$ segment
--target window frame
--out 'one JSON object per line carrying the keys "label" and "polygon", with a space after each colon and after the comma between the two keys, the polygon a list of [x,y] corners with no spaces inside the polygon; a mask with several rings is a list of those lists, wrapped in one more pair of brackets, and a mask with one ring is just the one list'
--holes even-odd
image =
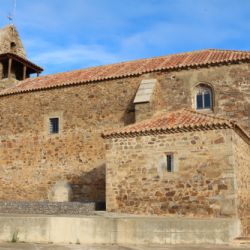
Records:
{"label": "window frame", "polygon": [[[175,168],[174,167],[174,154],[171,152],[169,152],[165,154],[166,164],[166,172],[171,173],[173,173]],[[169,164],[169,157],[170,159],[170,167]]]}
{"label": "window frame", "polygon": [[[58,117],[49,117],[49,133],[52,134],[59,134],[60,130],[60,118]],[[56,123],[53,122],[57,121],[56,122]]]}
{"label": "window frame", "polygon": [[[44,135],[48,137],[49,138],[60,136],[63,133],[64,129],[64,116],[62,111],[53,111],[55,112],[50,112],[46,114],[44,114],[43,119],[44,125],[44,129],[43,131]],[[59,129],[58,133],[50,133],[50,118],[59,118]]]}
{"label": "window frame", "polygon": [[[195,101],[195,110],[200,111],[209,111],[213,110],[214,106],[213,95],[214,97],[213,89],[208,85],[203,83],[199,83],[201,84],[196,85],[195,90],[195,97],[194,95]],[[206,97],[204,97],[208,94],[209,94],[209,98],[210,106],[206,106]],[[201,96],[202,107],[198,106],[198,96]]]}

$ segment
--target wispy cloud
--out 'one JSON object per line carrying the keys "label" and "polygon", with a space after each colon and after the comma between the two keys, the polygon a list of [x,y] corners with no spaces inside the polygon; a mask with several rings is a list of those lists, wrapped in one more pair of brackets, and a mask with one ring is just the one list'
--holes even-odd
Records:
{"label": "wispy cloud", "polygon": [[81,45],[71,45],[73,46],[61,48],[63,47],[61,47],[51,50],[48,49],[46,52],[43,52],[39,53],[31,58],[35,61],[41,64],[49,64],[53,63],[60,64],[79,64],[79,63],[84,65],[89,64],[101,64],[110,63],[114,61],[119,61],[117,60],[121,59],[111,53],[107,52],[102,46],[94,45],[89,46]]}
{"label": "wispy cloud", "polygon": [[[209,47],[235,49],[249,49],[250,31],[250,18],[249,14],[250,0],[239,0],[235,1],[223,0],[204,0],[200,1],[192,0],[128,0],[124,1],[108,0],[31,0],[17,1],[16,24],[23,40],[28,55],[37,63],[42,64],[47,73],[94,65],[159,55]],[[1,26],[7,23],[6,15],[11,9],[11,0],[1,0],[0,19]]]}

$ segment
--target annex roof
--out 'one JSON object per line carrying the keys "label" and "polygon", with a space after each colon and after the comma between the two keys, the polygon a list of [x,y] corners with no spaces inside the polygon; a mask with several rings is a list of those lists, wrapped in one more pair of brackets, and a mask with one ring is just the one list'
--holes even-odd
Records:
{"label": "annex roof", "polygon": [[157,114],[151,118],[119,129],[111,130],[107,131],[102,134],[103,138],[107,138],[126,137],[143,135],[159,133],[174,133],[181,132],[207,130],[229,128],[237,129],[242,135],[243,133],[248,140],[250,140],[249,136],[235,121],[218,117],[214,115],[210,115],[202,113],[187,109],[181,109],[181,110],[170,112],[166,112],[159,114]]}
{"label": "annex roof", "polygon": [[151,58],[125,62],[89,68],[62,73],[43,76],[35,78],[30,78],[20,82],[20,83],[13,87],[5,89],[0,92],[0,95],[7,95],[38,90],[85,83],[94,82],[105,80],[114,79],[132,76],[137,76],[146,73],[165,70],[170,70],[183,69],[191,67],[199,67],[230,63],[236,63],[242,61],[250,61],[250,51],[221,50],[211,49],[203,50],[183,53]]}

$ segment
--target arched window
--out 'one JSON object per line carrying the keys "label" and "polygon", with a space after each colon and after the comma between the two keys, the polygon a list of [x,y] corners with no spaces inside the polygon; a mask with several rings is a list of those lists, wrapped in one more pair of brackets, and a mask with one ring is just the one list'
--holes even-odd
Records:
{"label": "arched window", "polygon": [[10,48],[12,51],[16,49],[16,43],[15,42],[11,42],[10,44]]}
{"label": "arched window", "polygon": [[204,84],[200,84],[196,87],[195,96],[195,101],[196,109],[198,110],[207,109],[211,110],[213,107],[213,96],[212,89],[208,86]]}

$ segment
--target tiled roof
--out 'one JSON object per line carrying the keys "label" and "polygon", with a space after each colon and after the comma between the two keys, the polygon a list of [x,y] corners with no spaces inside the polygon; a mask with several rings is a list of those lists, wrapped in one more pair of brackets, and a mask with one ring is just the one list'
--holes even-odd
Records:
{"label": "tiled roof", "polygon": [[7,95],[16,93],[32,91],[76,84],[86,83],[110,79],[122,78],[123,77],[140,75],[144,73],[165,70],[183,69],[190,67],[197,67],[227,63],[235,63],[241,61],[246,61],[250,59],[250,51],[217,50],[211,49],[203,50],[183,53],[151,58],[125,62],[120,63],[89,68],[57,74],[43,76],[36,78],[30,78],[20,82],[19,84],[14,87],[5,89],[0,92],[0,95]]}
{"label": "tiled roof", "polygon": [[0,58],[11,58],[15,59],[15,60],[25,64],[32,68],[33,69],[39,72],[40,74],[43,70],[44,69],[39,66],[33,63],[27,59],[16,54],[9,52],[8,53],[4,53],[0,54]]}
{"label": "tiled roof", "polygon": [[106,131],[101,135],[105,138],[120,137],[124,137],[142,135],[158,133],[171,133],[191,131],[200,130],[206,130],[226,128],[236,128],[244,133],[248,139],[250,139],[249,135],[247,135],[245,131],[233,121],[212,115],[201,113],[192,110],[184,109],[179,110],[171,112],[167,112],[156,115],[149,119],[139,122],[135,124],[124,127],[120,129]]}

